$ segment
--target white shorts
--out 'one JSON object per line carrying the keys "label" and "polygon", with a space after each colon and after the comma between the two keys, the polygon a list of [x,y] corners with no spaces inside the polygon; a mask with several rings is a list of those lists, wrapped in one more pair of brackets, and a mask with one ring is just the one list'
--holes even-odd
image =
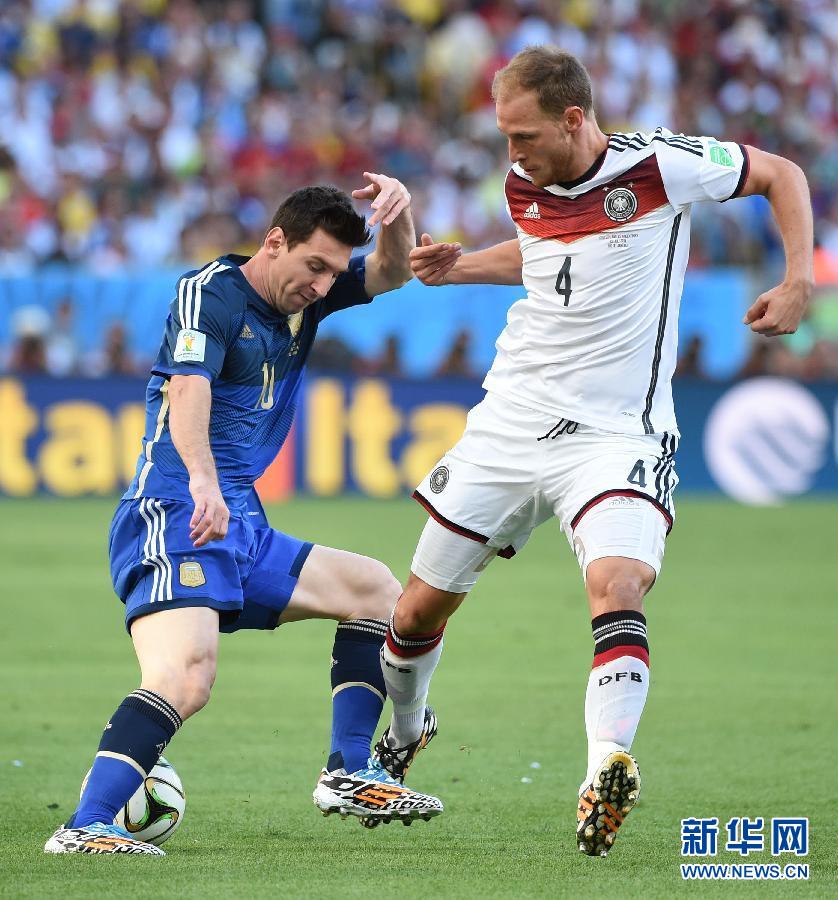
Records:
{"label": "white shorts", "polygon": [[679,434],[630,435],[618,434],[564,420],[559,421],[490,393],[470,411],[464,435],[420,484],[413,495],[432,516],[414,554],[412,572],[433,586],[448,591],[467,592],[494,555],[509,558],[523,547],[534,528],[555,515],[576,555],[584,576],[591,561],[610,555],[643,560],[659,574],[663,557],[665,537],[675,520],[672,495],[678,481],[673,465]]}

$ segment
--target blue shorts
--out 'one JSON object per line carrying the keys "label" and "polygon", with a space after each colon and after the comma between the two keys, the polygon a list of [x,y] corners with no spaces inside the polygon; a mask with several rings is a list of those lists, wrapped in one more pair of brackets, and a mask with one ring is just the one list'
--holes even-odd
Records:
{"label": "blue shorts", "polygon": [[251,505],[249,515],[231,516],[226,537],[196,549],[189,537],[189,524],[194,508],[191,503],[166,499],[143,499],[121,501],[111,523],[109,548],[111,575],[115,591],[125,605],[126,628],[135,618],[165,609],[204,606],[220,611],[220,631],[230,632],[242,629],[274,629],[293,592],[304,564],[313,545],[270,528],[260,506]]}

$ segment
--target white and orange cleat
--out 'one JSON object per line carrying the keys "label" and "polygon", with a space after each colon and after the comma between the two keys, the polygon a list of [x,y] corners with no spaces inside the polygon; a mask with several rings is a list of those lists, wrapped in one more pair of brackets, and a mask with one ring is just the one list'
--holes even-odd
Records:
{"label": "white and orange cleat", "polygon": [[66,853],[104,854],[139,854],[165,856],[165,852],[155,845],[137,840],[128,832],[112,823],[95,823],[81,827],[59,828],[47,842],[44,848],[45,853],[61,854]]}
{"label": "white and orange cleat", "polygon": [[577,828],[576,837],[579,851],[590,856],[606,856],[613,845],[619,830],[628,814],[637,802],[641,785],[640,775],[636,760],[626,751],[615,751],[607,755],[598,768],[591,782],[580,793],[577,814]]}
{"label": "white and orange cleat", "polygon": [[363,825],[369,828],[398,819],[408,826],[416,819],[428,820],[444,811],[442,804],[438,798],[411,790],[390,776],[377,761],[370,759],[367,768],[350,773],[342,771],[322,771],[313,794],[313,801],[325,816],[337,813],[343,818],[350,816],[358,817]]}

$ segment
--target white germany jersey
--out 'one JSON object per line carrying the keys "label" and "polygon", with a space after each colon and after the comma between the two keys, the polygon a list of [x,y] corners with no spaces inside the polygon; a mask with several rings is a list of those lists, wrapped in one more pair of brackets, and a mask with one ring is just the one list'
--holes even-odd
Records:
{"label": "white germany jersey", "polygon": [[659,128],[651,133],[612,134],[607,148],[588,171],[574,182],[537,188],[517,164],[509,170],[505,187],[507,207],[517,229],[523,260],[523,282],[527,296],[510,307],[506,326],[496,342],[497,356],[483,384],[486,389],[528,407],[617,433],[648,434],[676,430],[671,388],[677,353],[677,318],[688,256],[691,203],[707,200],[723,201],[738,195],[748,175],[748,157],[744,147],[706,137],[687,137]]}

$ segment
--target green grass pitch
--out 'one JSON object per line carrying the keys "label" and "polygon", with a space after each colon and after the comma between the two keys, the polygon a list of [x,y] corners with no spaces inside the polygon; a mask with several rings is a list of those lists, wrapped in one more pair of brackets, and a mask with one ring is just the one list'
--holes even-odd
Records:
{"label": "green grass pitch", "polygon": [[[653,673],[650,697],[634,748],[643,772],[644,791],[609,857],[603,860],[578,855],[573,840],[576,791],[584,765],[583,696],[592,650],[587,610],[575,561],[555,523],[543,526],[516,560],[494,562],[447,631],[446,649],[431,691],[441,722],[440,735],[411,771],[413,785],[442,797],[447,811],[436,821],[366,831],[353,822],[319,816],[309,796],[328,749],[330,622],[299,623],[267,633],[222,636],[218,679],[210,705],[184,728],[167,752],[187,787],[188,807],[183,829],[166,845],[167,859],[45,857],[42,843],[70,812],[106,719],[118,702],[137,685],[134,658],[107,575],[106,548],[112,501],[3,501],[0,506],[3,618],[0,651],[0,896],[15,896],[520,898],[721,896],[837,896],[834,756],[836,736],[836,502],[801,502],[782,509],[748,510],[726,502],[682,498],[662,577],[647,604]],[[681,817],[809,816],[811,852],[805,860],[783,855],[781,862],[809,862],[810,882],[682,882],[679,871]],[[331,501],[301,500],[268,511],[275,526],[311,540],[380,557],[404,578],[424,516],[415,503],[346,499]],[[743,858],[725,851],[722,834],[717,862],[772,862],[769,851]]]}

